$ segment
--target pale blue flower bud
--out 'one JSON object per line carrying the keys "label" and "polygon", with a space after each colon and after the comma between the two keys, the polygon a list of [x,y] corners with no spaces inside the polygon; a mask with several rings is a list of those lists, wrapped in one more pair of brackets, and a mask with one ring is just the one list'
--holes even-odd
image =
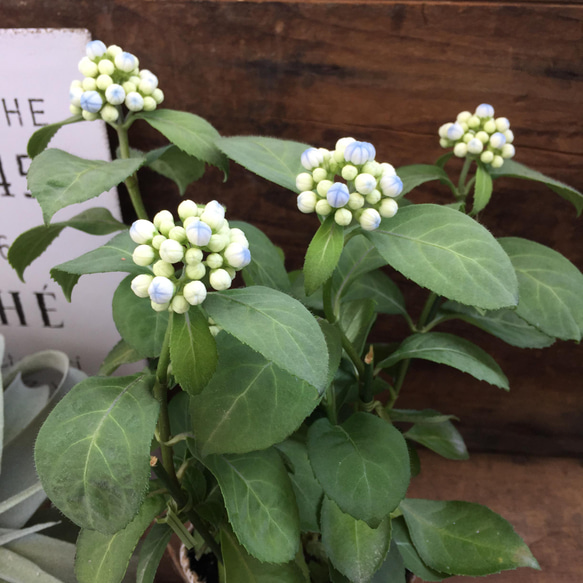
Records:
{"label": "pale blue flower bud", "polygon": [[146,274],[141,274],[132,279],[131,284],[131,288],[135,295],[141,298],[149,297],[148,289],[153,279],[153,276]]}
{"label": "pale blue flower bud", "polygon": [[464,130],[460,124],[456,122],[449,127],[447,133],[447,138],[453,141],[459,140],[464,134]]}
{"label": "pale blue flower bud", "polygon": [[172,300],[170,304],[170,308],[173,312],[181,314],[188,312],[190,305],[184,297],[183,295],[176,295]]}
{"label": "pale blue flower bud", "polygon": [[448,137],[448,131],[451,126],[454,124],[450,122],[445,124],[439,127],[438,134],[440,138],[444,139]]}
{"label": "pale blue flower bud", "polygon": [[198,264],[202,261],[203,257],[203,251],[198,248],[190,248],[186,251],[184,259],[188,265],[194,265]]}
{"label": "pale blue flower bud", "polygon": [[371,231],[377,229],[380,224],[381,217],[378,211],[372,208],[366,208],[362,213],[359,218],[359,222],[362,228],[367,231]]}
{"label": "pale blue flower bud", "polygon": [[398,210],[398,205],[396,201],[390,198],[383,200],[380,205],[379,210],[379,214],[384,218],[389,218],[394,217]]}
{"label": "pale blue flower bud", "polygon": [[480,105],[476,108],[475,115],[481,118],[490,118],[494,116],[494,108],[490,105],[485,103]]}
{"label": "pale blue flower bud", "polygon": [[497,149],[501,149],[504,145],[506,141],[505,135],[499,132],[495,132],[490,138],[490,144],[493,148]]}
{"label": "pale blue flower bud", "polygon": [[242,269],[250,263],[251,259],[251,255],[249,249],[244,247],[238,243],[230,243],[224,251],[224,256],[230,266],[236,269]]}
{"label": "pale blue flower bud", "polygon": [[168,239],[163,242],[159,249],[159,253],[162,260],[172,264],[182,261],[184,255],[185,249],[179,242],[172,239]]}
{"label": "pale blue flower bud", "polygon": [[98,92],[94,91],[85,91],[80,98],[80,102],[82,109],[88,112],[92,113],[96,113],[100,110],[103,105],[102,99]]}
{"label": "pale blue flower bud", "polygon": [[131,92],[126,95],[125,102],[126,107],[131,111],[137,112],[142,110],[144,105],[144,98],[137,92]]}
{"label": "pale blue flower bud", "polygon": [[361,173],[356,177],[354,186],[359,193],[365,195],[371,193],[376,188],[377,184],[377,180],[373,175],[366,173]]}
{"label": "pale blue flower bud", "polygon": [[135,56],[128,52],[123,52],[115,56],[114,62],[116,67],[121,71],[128,73],[132,72],[137,66],[138,62]]}
{"label": "pale blue flower bud", "polygon": [[156,256],[154,249],[149,245],[142,244],[138,246],[133,252],[132,257],[133,261],[138,265],[143,266],[147,266],[151,264],[154,260]]}
{"label": "pale blue flower bud", "polygon": [[207,245],[212,235],[212,230],[210,226],[196,217],[193,220],[186,229],[186,234],[188,239],[191,244],[203,247]]}
{"label": "pale blue flower bud", "polygon": [[311,190],[314,185],[314,182],[311,174],[306,172],[297,175],[296,180],[296,187],[300,192],[307,191]]}
{"label": "pale blue flower bud", "polygon": [[198,281],[192,281],[185,285],[183,292],[184,297],[190,305],[198,305],[205,301],[207,295],[207,291],[205,286],[202,282]]}
{"label": "pale blue flower bud", "polygon": [[160,276],[155,276],[148,289],[149,296],[152,301],[158,304],[164,304],[171,301],[175,291],[175,284],[166,277]]}
{"label": "pale blue flower bud", "polygon": [[403,183],[401,179],[396,175],[393,176],[389,175],[383,175],[380,181],[380,185],[382,192],[385,196],[396,197],[400,195],[403,189]]}
{"label": "pale blue flower bud", "polygon": [[215,227],[214,225],[205,218],[205,214],[210,219],[216,222],[217,218],[224,219],[225,213],[225,209],[217,200],[213,200],[206,204],[201,215],[201,220],[205,221],[212,228],[220,229],[223,223],[221,219],[220,225]]}
{"label": "pale blue flower bud", "polygon": [[515,153],[515,149],[513,145],[506,143],[502,148],[502,150],[501,155],[503,159],[509,159],[514,157]]}
{"label": "pale blue flower bud", "polygon": [[302,166],[308,170],[311,170],[318,167],[322,165],[324,161],[324,157],[321,151],[317,149],[312,147],[305,150],[301,155],[301,162]]}
{"label": "pale blue flower bud", "polygon": [[185,271],[188,279],[193,280],[199,280],[203,278],[206,273],[206,266],[202,263],[198,263],[196,264],[186,265]]}
{"label": "pale blue flower bud", "polygon": [[211,271],[209,278],[209,283],[214,289],[218,291],[222,291],[228,289],[231,285],[232,281],[230,276],[228,272],[224,269],[221,268]]}
{"label": "pale blue flower bud", "polygon": [[342,208],[335,211],[334,219],[337,224],[341,226],[348,226],[352,221],[353,217],[351,211],[345,208]]}
{"label": "pale blue flower bud", "polygon": [[349,199],[350,195],[348,188],[345,184],[341,183],[334,183],[328,190],[326,198],[330,206],[334,208],[338,208],[342,207],[346,205]]}
{"label": "pale blue flower bud", "polygon": [[468,152],[475,155],[480,154],[483,150],[483,144],[481,140],[475,137],[468,142],[467,146]]}
{"label": "pale blue flower bud", "polygon": [[98,63],[98,67],[99,73],[110,76],[114,73],[115,69],[113,62],[108,59],[103,59]]}
{"label": "pale blue flower bud", "polygon": [[92,60],[99,57],[103,56],[107,50],[106,45],[102,41],[98,40],[87,42],[86,47],[86,54],[88,58]]}
{"label": "pale blue flower bud", "polygon": [[306,214],[314,212],[317,201],[318,200],[316,194],[312,191],[306,191],[299,194],[297,198],[297,207],[301,212]]}
{"label": "pale blue flower bud", "polygon": [[373,160],[376,154],[375,148],[372,144],[365,142],[360,142],[356,141],[348,144],[344,151],[344,158],[346,161],[356,165],[360,165],[365,164],[368,160]]}
{"label": "pale blue flower bud", "polygon": [[106,88],[105,93],[106,100],[113,105],[119,105],[124,103],[126,97],[126,93],[122,86],[118,84],[111,84]]}

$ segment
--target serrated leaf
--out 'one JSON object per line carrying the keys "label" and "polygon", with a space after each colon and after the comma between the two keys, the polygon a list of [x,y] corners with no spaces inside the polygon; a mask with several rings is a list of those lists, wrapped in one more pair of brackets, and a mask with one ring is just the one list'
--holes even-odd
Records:
{"label": "serrated leaf", "polygon": [[372,528],[364,522],[356,519],[345,513],[328,497],[324,497],[321,514],[322,543],[328,557],[336,569],[346,576],[352,583],[368,583],[373,575],[382,565],[389,550],[391,538],[391,519],[387,516],[377,528]]}
{"label": "serrated leaf", "polygon": [[153,520],[165,508],[165,500],[162,495],[146,497],[138,513],[126,527],[112,534],[104,534],[94,530],[82,529],[77,540],[75,564],[75,570],[79,583],[120,583],[123,579],[133,552],[144,532]]}
{"label": "serrated leaf", "polygon": [[505,160],[501,167],[496,169],[492,168],[490,172],[493,178],[497,178],[506,176],[531,180],[543,183],[555,192],[575,206],[578,217],[583,209],[583,194],[570,186],[558,181],[513,160]]}
{"label": "serrated leaf", "polygon": [[208,294],[204,306],[208,314],[222,328],[278,366],[320,390],[325,386],[328,370],[328,354],[325,339],[314,317],[296,300],[281,292],[260,286]]}
{"label": "serrated leaf", "polygon": [[436,501],[417,499],[407,499],[402,502],[400,506],[415,547],[424,562],[437,571],[455,575],[481,576],[519,567],[529,567],[540,570],[538,563],[522,540],[507,521],[486,507],[475,503],[456,501]]}
{"label": "serrated leaf", "polygon": [[343,299],[344,301],[359,300],[369,298],[375,302],[375,311],[381,313],[392,315],[407,315],[404,297],[396,284],[385,274],[380,271],[373,271],[362,275],[357,279],[351,283]]}
{"label": "serrated leaf", "polygon": [[235,137],[224,137],[217,140],[216,144],[228,157],[257,175],[297,193],[296,180],[297,175],[306,171],[301,164],[301,154],[310,146],[298,142],[258,136],[237,136]]}
{"label": "serrated leaf", "polygon": [[98,373],[99,376],[109,376],[122,365],[136,362],[142,359],[135,349],[128,344],[124,340],[120,340],[107,355],[100,367]]}
{"label": "serrated leaf", "polygon": [[369,298],[365,298],[344,303],[340,315],[338,322],[340,327],[350,342],[352,343],[358,354],[362,353],[369,332],[376,318],[375,307],[375,301]]}
{"label": "serrated leaf", "polygon": [[212,472],[219,483],[231,525],[239,541],[250,554],[261,561],[273,563],[286,563],[294,558],[299,546],[299,519],[292,486],[280,456],[272,449],[242,454],[212,455],[205,458],[205,464]]}
{"label": "serrated leaf", "polygon": [[191,398],[192,427],[203,456],[218,453],[243,453],[266,448],[283,440],[294,431],[319,403],[320,398],[316,389],[308,383],[297,379],[230,335],[222,334],[217,337],[219,360],[216,373],[202,392]]}
{"label": "serrated leaf", "polygon": [[464,214],[446,207],[429,204],[420,204],[402,208],[392,219],[384,219],[378,229],[366,234],[389,264],[420,286],[428,288],[438,294],[462,303],[488,309],[497,309],[516,305],[518,296],[516,275],[509,259],[504,251],[488,231],[478,223]]}
{"label": "serrated leaf", "polygon": [[189,155],[215,166],[222,170],[226,179],[228,172],[228,161],[222,152],[217,147],[215,142],[220,136],[218,132],[209,122],[198,116],[190,113],[168,109],[159,109],[149,112],[142,112],[135,115],[135,119],[142,119],[162,134],[172,143]]}
{"label": "serrated leaf", "polygon": [[418,186],[429,181],[437,180],[452,187],[453,185],[448,175],[442,168],[437,165],[416,164],[401,167],[396,170],[396,172],[403,182],[403,190],[400,196],[404,196]]}
{"label": "serrated leaf", "polygon": [[404,563],[395,543],[393,539],[391,542],[389,552],[383,564],[370,581],[370,583],[406,583],[407,581],[406,573]]}
{"label": "serrated leaf", "polygon": [[205,169],[204,162],[188,154],[180,149],[176,146],[167,147],[155,160],[148,160],[147,166],[159,174],[175,182],[178,187],[180,195],[184,196],[187,188],[191,183],[199,179],[203,176]]}
{"label": "serrated leaf", "polygon": [[543,245],[525,239],[509,237],[500,239],[500,243],[512,261],[518,277],[520,297],[520,301],[516,310],[517,315],[549,336],[567,340],[581,341],[583,326],[583,275],[572,263],[559,253]]}
{"label": "serrated leaf", "polygon": [[28,142],[27,147],[27,152],[30,159],[34,158],[46,148],[54,136],[63,126],[79,122],[85,120],[79,113],[78,115],[74,115],[62,121],[44,126],[33,133]]}
{"label": "serrated leaf", "polygon": [[159,403],[151,394],[153,377],[135,375],[128,377],[91,377],[76,385],[55,407],[40,430],[35,448],[35,462],[44,490],[58,508],[75,523],[83,527],[111,534],[125,527],[137,513],[141,505],[150,473],[149,456],[150,445],[158,415]]}
{"label": "serrated leaf", "polygon": [[372,527],[376,526],[391,512],[396,508],[405,495],[410,479],[409,461],[406,442],[399,431],[392,425],[370,414],[360,412],[353,415],[343,424],[334,426],[324,417],[311,425],[308,435],[308,452],[313,471],[328,497],[335,501],[342,511],[368,523]]}
{"label": "serrated leaf", "polygon": [[489,202],[493,191],[493,183],[492,178],[482,162],[478,161],[477,166],[474,189],[473,204],[471,215],[473,216],[477,214],[485,208]]}
{"label": "serrated leaf", "polygon": [[153,525],[144,540],[140,548],[137,572],[136,583],[154,583],[155,576],[160,562],[173,533],[169,525],[162,523],[158,523]]}
{"label": "serrated leaf", "polygon": [[342,344],[342,340],[339,329],[335,326],[331,324],[326,320],[320,319],[318,323],[324,335],[328,350],[329,357],[328,368],[328,374],[325,386],[326,389],[333,381],[341,361],[343,351]]}
{"label": "serrated leaf", "polygon": [[37,199],[42,209],[44,221],[48,224],[52,216],[59,210],[69,205],[86,201],[108,191],[136,172],[145,163],[145,158],[133,158],[109,162],[101,160],[89,160],[75,156],[58,149],[48,149],[41,153],[32,161],[27,175],[28,185],[33,197]]}
{"label": "serrated leaf", "polygon": [[449,152],[449,153],[444,154],[437,159],[435,163],[435,167],[436,166],[443,169],[447,163],[453,156],[453,152]]}
{"label": "serrated leaf", "polygon": [[402,360],[414,358],[418,358],[450,366],[473,376],[478,379],[507,390],[509,389],[508,380],[494,359],[479,347],[465,339],[451,334],[438,332],[430,332],[428,333],[411,335],[403,341],[397,350],[377,365],[380,369],[390,367]]}
{"label": "serrated leaf", "polygon": [[447,459],[458,460],[470,459],[463,437],[450,421],[444,421],[440,423],[424,424],[416,424],[408,431],[404,434],[405,438],[409,439],[421,444]]}

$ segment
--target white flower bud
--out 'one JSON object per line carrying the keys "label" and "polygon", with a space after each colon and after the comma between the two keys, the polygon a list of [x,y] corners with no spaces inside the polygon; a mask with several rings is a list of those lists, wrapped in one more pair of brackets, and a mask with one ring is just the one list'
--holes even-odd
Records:
{"label": "white flower bud", "polygon": [[348,164],[342,169],[341,174],[342,178],[348,181],[352,181],[353,180],[357,177],[358,173],[358,169],[354,166],[350,164]]}
{"label": "white flower bud", "polygon": [[183,244],[187,242],[186,233],[184,228],[180,226],[176,226],[171,228],[168,234],[168,238],[176,241]]}
{"label": "white flower bud", "polygon": [[380,205],[379,214],[384,218],[391,218],[397,213],[398,209],[398,205],[396,201],[390,198],[383,200]]}
{"label": "white flower bud", "polygon": [[483,152],[480,156],[480,160],[485,164],[491,164],[494,158],[494,154],[492,151],[488,150]]}
{"label": "white flower bud", "polygon": [[107,53],[110,57],[115,58],[115,57],[123,52],[122,48],[116,45],[110,45],[107,49]]}
{"label": "white flower bud", "polygon": [[395,168],[390,164],[388,163],[381,163],[380,166],[381,166],[382,174],[383,176],[387,175],[391,176],[395,176],[396,174]]}
{"label": "white flower bud", "polygon": [[170,308],[173,312],[181,314],[188,312],[190,305],[187,301],[183,295],[176,295],[172,300],[170,304]]}
{"label": "white flower bud", "polygon": [[168,310],[170,306],[170,302],[159,303],[152,301],[151,302],[151,307],[157,312],[161,312],[166,311]]}
{"label": "white flower bud", "polygon": [[506,139],[504,135],[499,132],[495,132],[490,138],[490,144],[493,148],[497,149],[501,149],[504,145],[506,143]]}
{"label": "white flower bud", "polygon": [[81,103],[80,100],[83,93],[84,92],[82,87],[80,86],[74,86],[76,87],[71,87],[69,93],[69,99],[71,103],[72,104],[78,107],[81,107]]}
{"label": "white flower bud", "polygon": [[147,266],[151,264],[154,260],[156,255],[154,249],[149,245],[140,245],[133,251],[132,258],[134,262],[138,265],[143,266]]}
{"label": "white flower bud", "polygon": [[472,116],[471,112],[467,111],[461,111],[457,116],[457,120],[460,124],[467,123],[467,122]]}
{"label": "white flower bud", "polygon": [[359,218],[359,222],[362,228],[367,231],[371,231],[376,229],[380,225],[381,217],[378,211],[372,208],[366,208],[362,213]]}
{"label": "white flower bud", "polygon": [[181,220],[185,221],[186,218],[191,217],[197,217],[199,213],[198,207],[194,201],[190,200],[183,200],[178,207],[178,214]]}
{"label": "white flower bud", "polygon": [[202,282],[198,281],[192,281],[185,285],[183,292],[184,297],[190,305],[198,305],[205,301],[207,295],[207,291],[205,286]]}
{"label": "white flower bud", "polygon": [[175,269],[173,265],[163,260],[157,260],[152,267],[153,272],[155,276],[161,276],[169,278],[175,275]]}
{"label": "white flower bud", "polygon": [[365,195],[371,193],[377,187],[377,182],[376,178],[372,175],[367,173],[361,173],[356,177],[355,182],[355,187],[357,191],[361,194]]}
{"label": "white flower bud", "polygon": [[481,153],[483,150],[483,143],[477,138],[475,137],[469,141],[467,145],[467,149],[469,153],[476,155]]}
{"label": "white flower bud", "polygon": [[225,210],[223,206],[215,200],[213,200],[206,204],[203,211],[200,216],[201,221],[205,223],[212,229],[216,231],[220,230],[224,223]]}
{"label": "white flower bud", "polygon": [[129,81],[128,81],[121,83],[121,86],[124,90],[125,94],[124,95],[124,102],[125,100],[125,96],[129,93],[137,91],[137,86],[133,83]]}
{"label": "white flower bud", "polygon": [[321,180],[317,185],[317,189],[316,187],[317,194],[321,197],[326,197],[328,191],[332,185],[332,181],[328,180]]}
{"label": "white flower bud", "polygon": [[193,221],[186,227],[186,234],[190,243],[199,247],[203,247],[207,245],[212,235],[212,230],[210,226],[197,217],[193,217]]}
{"label": "white flower bud", "polygon": [[96,77],[98,73],[98,68],[97,64],[92,61],[87,57],[83,57],[80,61],[78,65],[78,69],[84,76],[89,77]]}
{"label": "white flower bud", "polygon": [[153,91],[152,96],[158,105],[162,103],[164,100],[164,94],[162,90],[158,88],[157,88]]}
{"label": "white flower bud", "polygon": [[96,113],[100,110],[103,105],[103,101],[101,97],[98,92],[94,91],[85,91],[80,98],[80,102],[82,109],[90,113]]}
{"label": "white flower bud", "polygon": [[328,178],[328,173],[324,168],[318,167],[313,170],[312,175],[314,182],[317,183]]}
{"label": "white flower bud", "polygon": [[223,266],[223,257],[218,253],[210,253],[207,257],[205,262],[207,266],[211,269],[217,269]]}
{"label": "white flower bud", "polygon": [[324,157],[321,151],[315,148],[307,148],[301,155],[300,159],[302,166],[308,170],[311,170],[318,167],[322,165],[324,161]]}
{"label": "white flower bud", "polygon": [[82,110],[82,116],[85,120],[90,121],[94,121],[100,118],[100,115],[97,113],[92,113],[88,111],[84,110]]}
{"label": "white flower bud", "polygon": [[161,259],[171,264],[179,262],[183,260],[185,249],[179,242],[172,239],[168,239],[164,241],[160,247],[159,252]]}
{"label": "white flower bud", "polygon": [[105,91],[105,95],[106,99],[110,104],[115,105],[119,105],[124,103],[126,97],[126,93],[124,89],[121,85],[117,84],[110,84]]}
{"label": "white flower bud", "polygon": [[488,134],[492,134],[496,132],[496,125],[494,120],[491,119],[486,122],[485,122],[483,127],[484,131],[488,133]]}
{"label": "white flower bud", "polygon": [[115,67],[112,61],[108,59],[102,59],[98,64],[98,70],[100,74],[111,76],[114,72],[115,71]]}
{"label": "white flower bud", "polygon": [[213,252],[219,252],[223,250],[228,245],[230,241],[230,237],[225,235],[217,234],[213,234],[210,239],[207,245],[208,249]]}
{"label": "white flower bud", "polygon": [[348,226],[352,221],[352,214],[349,209],[344,208],[336,210],[334,215],[334,219],[337,224],[341,226]]}
{"label": "white flower bud", "polygon": [[504,160],[501,156],[495,155],[493,160],[491,164],[492,168],[498,168],[502,166],[504,162]]}
{"label": "white flower bud", "polygon": [[396,175],[383,175],[380,181],[380,186],[382,193],[386,196],[392,197],[396,197],[400,195],[403,189],[403,184],[401,179]]}
{"label": "white flower bud", "polygon": [[126,107],[131,111],[137,112],[142,110],[144,105],[144,98],[137,92],[131,92],[126,95],[125,102]]}
{"label": "white flower bud", "polygon": [[441,138],[439,142],[440,146],[443,148],[448,148],[452,145],[451,141],[446,138]]}
{"label": "white flower bud", "polygon": [[315,207],[317,200],[316,194],[312,191],[304,191],[298,195],[297,200],[297,207],[301,212],[306,214],[314,212]]}
{"label": "white flower bud", "polygon": [[438,134],[440,138],[445,139],[448,137],[448,132],[449,128],[453,126],[453,123],[449,122],[442,125],[440,127],[438,131]]}
{"label": "white flower bud", "polygon": [[228,289],[231,285],[232,281],[230,276],[228,272],[224,269],[221,268],[211,271],[209,278],[209,283],[215,290],[220,291]]}
{"label": "white flower bud", "polygon": [[[375,189],[375,190],[366,196],[366,200],[369,204],[374,205],[378,203],[381,199],[382,197],[381,192],[377,189]],[[350,202],[349,205],[350,207]]]}
{"label": "white flower bud", "polygon": [[84,91],[95,91],[97,88],[96,80],[93,78],[87,77],[83,80],[82,85],[82,87]]}
{"label": "white flower bud", "polygon": [[175,224],[173,220],[169,221],[162,221],[159,226],[158,228],[160,232],[161,233],[167,237],[168,237],[170,232],[175,226]]}
{"label": "white flower bud", "polygon": [[469,128],[473,129],[477,129],[481,124],[481,120],[478,116],[474,115],[474,116],[470,117],[466,122]]}
{"label": "white flower bud", "polygon": [[190,248],[186,250],[184,261],[189,265],[195,265],[200,263],[203,259],[203,251],[198,248]]}
{"label": "white flower bud", "polygon": [[514,133],[511,131],[513,130],[506,130],[504,133],[505,138],[507,143],[510,144],[514,141]]}
{"label": "white flower bud", "polygon": [[146,96],[145,98],[144,96],[144,101],[143,110],[146,111],[152,111],[156,109],[157,105],[155,100],[150,96]]}
{"label": "white flower bud", "polygon": [[326,199],[320,199],[316,204],[315,209],[316,213],[322,216],[326,216],[331,213],[332,208]]}
{"label": "white flower bud", "polygon": [[230,242],[236,242],[242,245],[247,248],[249,247],[248,241],[245,234],[241,229],[237,228],[232,228],[230,231]]}
{"label": "white flower bud", "polygon": [[135,56],[127,52],[123,52],[116,55],[114,59],[114,62],[117,69],[123,72],[128,73],[132,72],[137,66],[138,62]]}
{"label": "white flower bud", "polygon": [[362,171],[363,173],[367,173],[372,175],[376,178],[382,176],[382,168],[380,164],[374,160],[371,160],[364,164]]}
{"label": "white flower bud", "polygon": [[109,86],[113,84],[113,82],[112,78],[108,75],[99,75],[96,80],[96,84],[97,88],[103,91],[105,91]]}
{"label": "white flower bud", "polygon": [[89,59],[93,60],[104,55],[107,49],[106,45],[102,41],[98,40],[87,42],[86,47],[86,54]]}
{"label": "white flower bud", "polygon": [[350,193],[349,199],[347,205],[351,210],[357,210],[363,207],[365,202],[365,198],[360,194],[356,192]]}
{"label": "white flower bud", "polygon": [[164,222],[168,222],[169,221],[174,222],[174,218],[171,212],[167,210],[164,210],[157,212],[153,219],[153,224],[159,229],[160,225]]}
{"label": "white flower bud", "polygon": [[475,115],[481,118],[492,118],[494,115],[494,109],[491,105],[487,104],[481,104],[476,108]]}
{"label": "white flower bud", "polygon": [[510,123],[508,119],[504,117],[500,117],[495,120],[496,127],[497,131],[502,132],[502,133],[506,131],[510,128]]}
{"label": "white flower bud", "polygon": [[506,143],[502,148],[502,150],[501,155],[503,159],[509,159],[514,157],[515,153],[515,149],[513,145]]}
{"label": "white flower bud", "polygon": [[103,120],[108,123],[112,123],[116,122],[119,117],[119,113],[118,109],[114,106],[107,104],[102,107],[100,114]]}
{"label": "white flower bud", "polygon": [[457,144],[456,144],[453,151],[454,155],[458,157],[465,157],[467,154],[467,146],[465,143],[461,142]]}
{"label": "white flower bud", "polygon": [[175,290],[175,284],[166,277],[160,276],[155,276],[148,289],[149,296],[152,301],[158,304],[163,304],[169,302],[173,297]]}
{"label": "white flower bud", "polygon": [[130,82],[135,85],[136,89],[136,92],[141,79],[139,76],[134,76],[136,75],[129,77],[129,82]]}
{"label": "white flower bud", "polygon": [[142,78],[138,86],[138,90],[144,95],[150,96],[154,91],[157,87],[157,79],[153,76],[151,77]]}
{"label": "white flower bud", "polygon": [[314,183],[311,173],[304,172],[297,175],[296,180],[296,187],[300,192],[305,191],[311,190],[314,185]]}
{"label": "white flower bud", "polygon": [[251,255],[249,249],[243,246],[239,243],[230,243],[224,251],[224,256],[229,265],[236,269],[242,269],[250,263],[251,259]]}
{"label": "white flower bud", "polygon": [[340,151],[343,153],[345,149],[348,145],[349,144],[356,141],[354,138],[350,137],[346,137],[338,140],[335,145],[335,149],[336,151]]}
{"label": "white flower bud", "polygon": [[153,279],[153,276],[146,274],[140,274],[132,279],[131,284],[131,288],[135,295],[141,298],[149,297],[148,289]]}
{"label": "white flower bud", "polygon": [[78,115],[82,113],[83,111],[81,108],[76,106],[72,104],[70,104],[69,109],[71,114],[76,115]]}
{"label": "white flower bud", "polygon": [[456,122],[449,127],[447,134],[447,138],[453,141],[459,140],[464,135],[464,131],[462,127],[459,123]]}
{"label": "white flower bud", "polygon": [[154,249],[159,250],[162,244],[167,238],[163,235],[158,234],[153,237],[152,242],[151,244]]}
{"label": "white flower bud", "polygon": [[196,264],[186,265],[185,270],[186,275],[188,279],[193,280],[199,280],[203,278],[206,273],[206,266],[202,263],[198,263]]}
{"label": "white flower bud", "polygon": [[480,132],[477,132],[475,137],[481,141],[484,145],[488,143],[489,141],[489,135],[487,132],[483,131],[478,131]]}

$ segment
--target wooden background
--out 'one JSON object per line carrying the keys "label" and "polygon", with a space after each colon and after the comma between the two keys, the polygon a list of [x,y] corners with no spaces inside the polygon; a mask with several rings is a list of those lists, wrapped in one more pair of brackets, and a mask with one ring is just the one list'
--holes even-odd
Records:
{"label": "wooden background", "polygon": [[[375,143],[378,160],[400,165],[433,161],[442,153],[435,133],[442,123],[453,120],[458,112],[488,101],[498,114],[509,118],[516,136],[517,160],[583,190],[583,2],[488,2],[458,1],[280,2],[157,0],[0,0],[1,27],[86,28],[104,42],[119,44],[139,57],[142,65],[158,74],[168,107],[188,110],[207,118],[223,135],[258,134],[287,138],[331,148],[339,137],[348,135]],[[432,408],[461,417],[459,426],[471,450],[573,456],[583,453],[583,393],[581,385],[581,346],[563,341],[546,350],[523,350],[501,345],[486,334],[464,325],[452,325],[447,329],[462,332],[497,358],[510,380],[510,394],[442,366],[416,361],[400,405]],[[302,216],[295,208],[295,196],[233,166],[230,181],[223,185],[218,171],[210,170],[201,183],[189,188],[188,196],[203,203],[215,197],[228,205],[229,217],[246,220],[260,227],[285,250],[289,268],[301,266],[306,245],[317,226],[315,218]],[[495,235],[517,235],[550,245],[583,269],[583,230],[571,205],[537,184],[506,179],[496,183],[496,194],[482,219]],[[148,210],[174,209],[180,200],[175,189],[153,175],[142,181]],[[133,145],[145,149],[164,143],[143,123],[133,127]],[[410,196],[417,202],[448,202],[447,191],[427,184]],[[404,291],[412,293],[411,310],[418,311],[426,293],[396,276]],[[382,337],[394,341],[404,329],[392,321],[385,322]]]}

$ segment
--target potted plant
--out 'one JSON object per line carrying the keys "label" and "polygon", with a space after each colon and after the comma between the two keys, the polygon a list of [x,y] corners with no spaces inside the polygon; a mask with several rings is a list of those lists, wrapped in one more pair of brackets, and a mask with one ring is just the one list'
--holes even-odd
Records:
{"label": "potted plant", "polygon": [[[135,55],[94,40],[78,66],[84,78],[71,84],[72,119],[37,130],[29,142],[29,188],[41,206],[46,223],[20,236],[10,248],[9,260],[20,275],[54,238],[48,234],[69,227],[97,234],[120,231],[108,244],[50,270],[69,298],[78,278],[87,273],[118,271],[129,273],[113,296],[113,316],[122,339],[105,360],[101,375],[81,381],[58,405],[38,433],[35,458],[42,485],[53,503],[82,529],[77,543],[76,572],[79,582],[120,582],[140,537],[155,519],[140,549],[137,581],[151,582],[171,533],[176,532],[199,560],[215,557],[219,581],[358,582],[404,581],[406,570],[429,582],[455,575],[479,576],[538,563],[510,523],[487,508],[470,502],[409,499],[406,495],[411,475],[419,471],[416,445],[422,444],[451,459],[465,459],[468,452],[449,412],[403,410],[396,407],[410,365],[420,358],[452,367],[505,390],[509,382],[495,361],[472,341],[438,330],[439,323],[456,318],[474,324],[511,345],[544,347],[559,339],[581,340],[583,275],[564,257],[541,244],[513,237],[496,240],[478,219],[490,200],[495,178],[509,176],[543,182],[581,211],[583,198],[578,191],[515,162],[511,124],[485,103],[438,130],[442,146],[453,149],[435,163],[392,168],[369,143],[345,137],[327,149],[263,137],[221,137],[209,123],[194,114],[158,108],[164,97],[154,73],[142,69]],[[302,213],[313,214],[314,234],[301,272],[287,273],[281,251],[253,225],[228,219],[223,206],[215,200],[184,200],[176,211],[163,210],[150,219],[141,200],[136,172],[146,166],[175,181],[181,192],[210,164],[228,172],[228,157],[292,192]],[[112,162],[85,160],[46,146],[63,124],[102,118],[119,136],[118,159]],[[103,209],[91,209],[64,223],[49,224],[58,209],[93,197],[124,181],[138,218],[128,230]],[[397,286],[382,268],[388,265],[428,291],[421,315],[413,319]],[[164,135],[171,143],[148,154],[129,148],[128,129],[140,119]],[[378,313],[405,319],[411,332],[398,343],[368,340]],[[430,179],[439,181],[453,193],[450,205],[412,204],[404,195]],[[126,377],[108,377],[121,363],[149,358],[145,371]],[[456,157],[465,160],[456,183],[447,171]]]}

